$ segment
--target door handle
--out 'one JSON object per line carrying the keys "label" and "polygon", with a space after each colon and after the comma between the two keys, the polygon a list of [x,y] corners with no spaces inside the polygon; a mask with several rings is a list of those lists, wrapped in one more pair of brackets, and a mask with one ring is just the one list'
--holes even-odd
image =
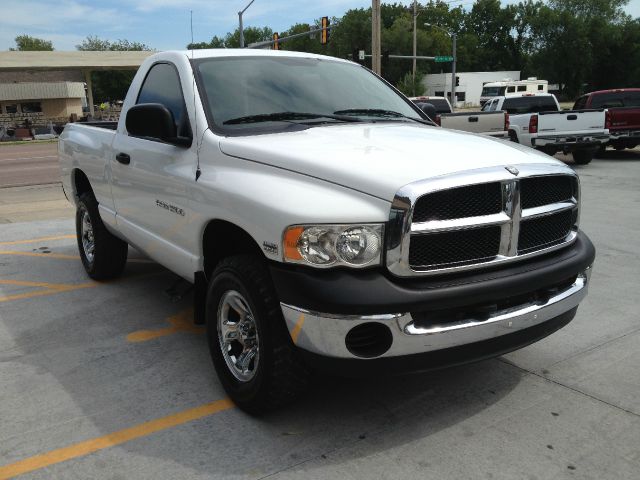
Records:
{"label": "door handle", "polygon": [[468,122],[478,122],[478,117],[476,116],[472,116],[468,118]]}
{"label": "door handle", "polygon": [[121,152],[122,153],[118,153],[115,158],[120,163],[126,165],[130,164],[131,159],[129,155]]}
{"label": "door handle", "polygon": [[569,120],[575,120],[577,119],[577,115],[568,115],[567,118]]}

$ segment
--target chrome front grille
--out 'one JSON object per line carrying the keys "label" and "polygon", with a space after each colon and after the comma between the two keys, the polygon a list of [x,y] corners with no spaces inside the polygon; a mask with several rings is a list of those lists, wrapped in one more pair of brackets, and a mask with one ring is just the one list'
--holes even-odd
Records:
{"label": "chrome front grille", "polygon": [[517,176],[504,168],[479,169],[468,173],[445,176],[408,185],[397,194],[392,207],[387,240],[387,266],[392,273],[401,276],[425,275],[470,269],[527,258],[560,248],[572,242],[577,235],[579,186],[578,177],[568,167],[559,165],[518,166]]}

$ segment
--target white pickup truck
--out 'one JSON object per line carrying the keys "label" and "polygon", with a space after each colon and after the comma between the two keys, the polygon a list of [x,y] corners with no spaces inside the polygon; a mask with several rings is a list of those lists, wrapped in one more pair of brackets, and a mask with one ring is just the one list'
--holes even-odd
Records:
{"label": "white pickup truck", "polygon": [[554,94],[525,94],[521,96],[502,96],[486,102],[482,111],[489,112],[503,110],[509,113],[509,137],[512,141],[535,148],[551,155],[557,152],[571,153],[576,164],[586,165],[592,160],[596,150],[609,141],[610,114],[604,109],[580,110],[562,110]]}
{"label": "white pickup truck", "polygon": [[401,94],[364,67],[339,59],[302,53],[225,49],[157,53],[147,58],[132,81],[116,130],[77,123],[66,126],[58,146],[64,190],[77,209],[76,222],[79,253],[89,277],[99,280],[116,277],[124,270],[129,244],[194,285],[195,322],[205,323],[213,363],[224,388],[241,408],[254,413],[282,404],[304,390],[309,373],[319,368],[341,375],[372,375],[425,370],[499,355],[542,339],[571,321],[587,291],[595,249],[578,227],[580,194],[578,177],[568,166],[528,148],[430,126],[423,113]]}

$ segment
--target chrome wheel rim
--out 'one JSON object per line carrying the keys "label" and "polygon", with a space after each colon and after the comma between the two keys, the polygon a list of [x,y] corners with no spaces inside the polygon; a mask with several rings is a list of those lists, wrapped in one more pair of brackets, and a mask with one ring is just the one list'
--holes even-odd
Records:
{"label": "chrome wheel rim", "polygon": [[83,212],[81,223],[81,238],[84,254],[89,263],[93,263],[95,252],[95,241],[93,228],[89,214],[89,212],[85,209]]}
{"label": "chrome wheel rim", "polygon": [[253,379],[257,371],[259,360],[259,347],[258,334],[255,320],[248,303],[240,293],[234,290],[230,290],[223,295],[219,303],[217,327],[220,347],[227,367],[234,377],[241,382],[247,382]]}

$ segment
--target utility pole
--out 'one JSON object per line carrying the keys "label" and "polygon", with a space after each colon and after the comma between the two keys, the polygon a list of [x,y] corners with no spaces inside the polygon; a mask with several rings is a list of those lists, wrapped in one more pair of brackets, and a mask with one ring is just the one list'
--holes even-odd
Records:
{"label": "utility pole", "polygon": [[244,12],[248,9],[255,0],[251,0],[251,2],[242,10],[238,12],[239,20],[239,34],[240,48],[244,48],[244,43],[243,22],[243,16]]}
{"label": "utility pole", "polygon": [[417,9],[417,0],[414,0],[413,7],[413,57],[414,55],[412,72],[413,80],[413,94],[415,97],[416,93],[415,91],[416,71],[417,67],[416,63],[417,49],[417,18],[418,14]]}
{"label": "utility pole", "polygon": [[380,17],[380,0],[372,0],[372,71],[380,76],[381,72],[381,54],[380,31],[381,26]]}
{"label": "utility pole", "polygon": [[454,31],[452,34],[452,54],[453,58],[452,65],[452,81],[451,98],[452,110],[455,110],[456,100],[456,59],[456,52],[457,36]]}

